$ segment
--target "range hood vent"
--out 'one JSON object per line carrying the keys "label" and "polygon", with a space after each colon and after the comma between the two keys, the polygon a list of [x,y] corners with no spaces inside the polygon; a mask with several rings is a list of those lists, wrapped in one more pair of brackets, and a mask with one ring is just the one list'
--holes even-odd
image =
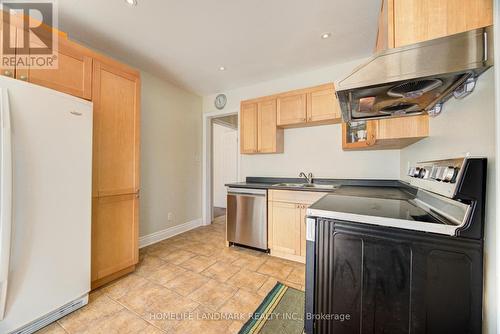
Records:
{"label": "range hood vent", "polygon": [[453,96],[457,98],[463,98],[473,91],[477,77],[493,65],[493,30],[491,25],[487,27],[398,48],[383,51],[375,55],[366,63],[358,67],[348,76],[337,83],[336,88],[343,118],[346,122],[394,117],[411,116],[426,114],[434,116],[440,113],[444,103]]}

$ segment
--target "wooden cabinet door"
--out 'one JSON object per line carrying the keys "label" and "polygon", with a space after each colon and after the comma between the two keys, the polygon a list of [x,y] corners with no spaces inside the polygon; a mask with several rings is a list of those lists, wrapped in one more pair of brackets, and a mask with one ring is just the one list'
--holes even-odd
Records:
{"label": "wooden cabinet door", "polygon": [[94,65],[93,97],[94,107],[94,196],[104,196],[137,193],[139,189],[139,136],[140,122],[139,118],[140,102],[140,80],[138,76],[124,71],[114,66],[96,61]]}
{"label": "wooden cabinet door", "polygon": [[301,240],[300,229],[300,220],[301,210],[299,204],[278,202],[272,202],[272,215],[271,219],[272,237],[272,249],[279,252],[294,255],[300,255]]}
{"label": "wooden cabinet door", "polygon": [[354,143],[350,137],[351,130],[351,126],[347,123],[342,123],[342,144],[343,150],[360,150],[367,149],[375,144],[377,140],[377,121],[371,120],[373,121],[366,121],[366,128],[367,136],[366,140],[362,141],[355,141]]}
{"label": "wooden cabinet door", "polygon": [[280,126],[294,125],[304,123],[307,121],[306,103],[306,93],[288,96],[278,97],[277,102],[277,125]]}
{"label": "wooden cabinet door", "polygon": [[275,153],[277,150],[277,145],[276,104],[276,100],[269,100],[269,101],[258,102],[258,149],[259,153]]}
{"label": "wooden cabinet door", "polygon": [[258,108],[257,103],[249,103],[247,104],[242,104],[240,114],[240,149],[241,153],[246,154],[258,153]]}
{"label": "wooden cabinet door", "polygon": [[[3,47],[4,45],[4,40],[3,36],[4,32],[4,25],[7,25],[7,23],[4,23],[4,19],[1,15],[3,14],[0,12],[0,41],[1,55],[6,57],[7,61],[11,59],[15,62],[15,54],[7,54]],[[3,61],[0,65],[0,75],[11,77],[15,77],[15,68],[14,64],[3,64]],[[9,40],[11,44],[11,46],[15,49],[17,41],[16,36],[17,32],[17,28],[13,25],[9,25],[9,30],[10,36]],[[3,15],[7,15],[4,12]]]}
{"label": "wooden cabinet door", "polygon": [[494,24],[493,23],[493,0],[392,0],[394,3],[394,43],[395,47],[406,45],[462,32]]}
{"label": "wooden cabinet door", "polygon": [[315,91],[308,94],[307,99],[307,121],[310,122],[326,121],[337,120],[341,123],[341,116],[340,107],[336,98],[335,93],[332,86],[331,88]]}
{"label": "wooden cabinet door", "polygon": [[416,116],[395,118],[383,119],[376,121],[377,129],[376,131],[378,140],[387,139],[395,139],[412,138],[427,137],[429,134],[429,115],[422,115],[420,116]]}
{"label": "wooden cabinet door", "polygon": [[[64,38],[59,38],[58,45],[58,51],[56,55],[58,59],[58,66],[54,69],[48,69],[26,68],[16,70],[16,78],[72,95],[89,100],[92,98],[92,59],[88,51],[84,48]],[[18,28],[18,42],[21,43],[22,30]],[[30,40],[30,47],[36,47],[37,43]]]}
{"label": "wooden cabinet door", "polygon": [[92,282],[101,279],[134,265],[138,262],[138,195],[133,194],[131,195],[114,196],[99,198],[95,198],[93,202],[92,241]]}
{"label": "wooden cabinet door", "polygon": [[394,39],[393,32],[392,19],[392,15],[390,19],[389,17],[393,6],[393,0],[382,0],[381,10],[379,16],[377,37],[376,41],[375,52],[377,52],[388,49],[393,47]]}

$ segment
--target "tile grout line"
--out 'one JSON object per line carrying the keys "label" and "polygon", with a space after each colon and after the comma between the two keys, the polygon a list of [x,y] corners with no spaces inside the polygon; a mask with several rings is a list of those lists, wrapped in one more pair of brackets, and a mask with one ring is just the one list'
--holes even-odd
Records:
{"label": "tile grout line", "polygon": [[124,304],[119,301],[120,300],[115,299],[109,295],[105,292],[104,293],[108,298],[115,302],[121,306],[125,309],[133,314],[150,325],[160,330],[161,332],[166,333],[168,332],[166,331],[152,323],[151,322],[144,318],[138,313],[128,307]]}

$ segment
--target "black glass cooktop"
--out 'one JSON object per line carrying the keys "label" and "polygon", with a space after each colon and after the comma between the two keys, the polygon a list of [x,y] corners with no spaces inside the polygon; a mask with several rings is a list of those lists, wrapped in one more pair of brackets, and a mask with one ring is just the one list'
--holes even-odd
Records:
{"label": "black glass cooktop", "polygon": [[347,214],[369,216],[388,218],[403,220],[450,225],[454,225],[445,219],[440,217],[436,214],[432,214],[412,203],[412,196],[403,196],[397,199],[393,198],[385,198],[365,197],[349,195],[340,195],[338,191],[334,194],[327,195],[311,206],[310,209],[317,210],[339,212]]}

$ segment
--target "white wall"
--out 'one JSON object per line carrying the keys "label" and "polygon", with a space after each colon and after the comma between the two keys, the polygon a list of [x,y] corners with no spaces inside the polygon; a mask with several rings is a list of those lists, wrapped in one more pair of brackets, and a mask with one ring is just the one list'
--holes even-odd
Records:
{"label": "white wall", "polygon": [[[247,176],[284,176],[297,177],[300,171],[311,172],[317,177],[358,178],[384,178],[397,179],[399,175],[399,151],[347,152],[342,151],[341,136],[341,124],[285,130],[285,153],[268,155],[243,155],[240,164],[240,173],[242,181]],[[225,92],[228,98],[228,102],[225,110],[231,110],[238,111],[241,100],[248,99],[335,81],[347,74],[357,65],[365,59],[315,70]],[[213,105],[215,95],[203,97],[203,112],[215,112]]]}
{"label": "white wall", "polygon": [[485,328],[484,333],[496,333],[496,214],[496,191],[495,170],[496,166],[495,151],[495,88],[494,71],[490,70],[478,79],[477,87],[473,94],[462,100],[458,101],[453,99],[446,103],[442,115],[430,120],[430,137],[401,150],[401,178],[407,179],[406,173],[409,162],[414,162],[461,156],[468,153],[478,156],[486,156],[488,160],[488,169],[485,240],[485,310],[484,318]]}
{"label": "white wall", "polygon": [[227,191],[225,184],[237,181],[238,175],[237,171],[238,147],[238,130],[217,124],[213,124],[213,129],[212,133],[213,137],[213,192],[213,207],[226,208],[226,199]]}
{"label": "white wall", "polygon": [[[201,218],[201,150],[202,136],[201,97],[185,91],[146,72],[142,72],[141,146],[141,181],[140,236],[144,236],[163,230],[167,228]],[[172,213],[173,219],[168,221],[168,213]]]}

